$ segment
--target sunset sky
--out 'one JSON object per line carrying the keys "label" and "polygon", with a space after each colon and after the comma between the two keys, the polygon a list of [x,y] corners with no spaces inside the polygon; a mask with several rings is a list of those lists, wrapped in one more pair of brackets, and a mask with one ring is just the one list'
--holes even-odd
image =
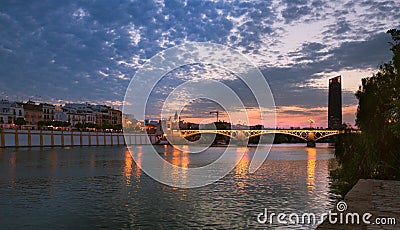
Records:
{"label": "sunset sky", "polygon": [[[342,75],[343,99],[343,121],[354,124],[357,101],[354,94],[360,83],[360,79],[371,75],[379,65],[391,59],[388,30],[400,26],[400,5],[394,1],[373,1],[369,0],[351,1],[300,0],[266,1],[135,1],[55,1],[0,1],[0,91],[2,99],[44,101],[59,104],[70,102],[87,102],[113,105],[120,109],[129,83],[142,64],[162,50],[188,42],[210,42],[227,46],[243,53],[260,68],[271,88],[277,108],[277,123],[278,127],[307,126],[309,117],[316,121],[316,126],[327,127],[327,94],[328,78]],[[190,66],[173,72],[166,76],[166,85],[176,85],[183,80],[182,76],[197,77],[211,76],[235,86],[234,76],[202,66]]]}

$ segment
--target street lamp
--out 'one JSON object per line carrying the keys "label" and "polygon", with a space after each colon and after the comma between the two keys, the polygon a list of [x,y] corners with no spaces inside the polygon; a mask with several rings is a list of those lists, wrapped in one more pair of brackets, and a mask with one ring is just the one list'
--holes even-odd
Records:
{"label": "street lamp", "polygon": [[310,130],[312,128],[312,124],[316,122],[312,119],[309,119],[308,121],[310,124]]}

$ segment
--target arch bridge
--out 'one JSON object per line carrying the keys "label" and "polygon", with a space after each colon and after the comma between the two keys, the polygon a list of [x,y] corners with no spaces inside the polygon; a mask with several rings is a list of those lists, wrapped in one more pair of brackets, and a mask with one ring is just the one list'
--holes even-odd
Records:
{"label": "arch bridge", "polygon": [[[243,140],[247,140],[249,138],[267,134],[284,134],[293,136],[297,137],[306,141],[308,147],[315,147],[316,141],[317,141],[326,137],[341,134],[345,132],[344,130],[333,130],[303,129],[299,130],[291,129],[278,129],[274,130],[173,130],[171,135],[179,135],[184,138],[200,134],[204,134],[208,133],[213,134],[217,134],[227,136],[233,139]],[[356,130],[351,132],[357,132]]]}

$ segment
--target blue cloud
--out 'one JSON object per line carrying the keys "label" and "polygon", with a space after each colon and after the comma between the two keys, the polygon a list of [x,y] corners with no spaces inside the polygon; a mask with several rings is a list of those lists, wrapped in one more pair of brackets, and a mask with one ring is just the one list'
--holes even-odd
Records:
{"label": "blue cloud", "polygon": [[[254,58],[261,67],[277,93],[278,102],[283,104],[300,103],[305,106],[319,105],[324,102],[296,101],[290,94],[296,91],[306,94],[314,89],[297,87],[296,83],[303,82],[328,69],[338,71],[345,68],[367,68],[374,67],[390,58],[390,53],[385,45],[388,37],[382,33],[393,25],[383,25],[382,21],[393,22],[400,17],[400,9],[393,0],[382,3],[371,1],[354,2],[348,1],[342,6],[337,3],[318,0],[254,1],[154,1],[50,1],[29,1],[22,3],[11,1],[2,1],[0,12],[0,70],[1,74],[0,91],[26,98],[33,95],[40,95],[50,100],[62,99],[73,101],[85,100],[97,102],[114,101],[121,101],[129,82],[141,64],[160,51],[186,41],[213,42],[236,48]],[[323,27],[318,40],[310,37],[294,50],[274,50],[270,47],[279,48],[280,43],[289,25],[294,26],[311,21],[317,22],[327,18],[333,19]],[[284,66],[278,65],[271,67],[264,64],[273,60],[284,60],[292,57],[294,62]],[[362,9],[355,19],[348,15],[354,15],[356,6]]]}

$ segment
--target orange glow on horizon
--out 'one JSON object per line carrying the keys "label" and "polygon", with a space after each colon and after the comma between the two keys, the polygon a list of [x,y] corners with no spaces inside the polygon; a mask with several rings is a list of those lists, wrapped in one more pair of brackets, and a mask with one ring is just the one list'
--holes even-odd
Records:
{"label": "orange glow on horizon", "polygon": [[[281,128],[300,127],[302,128],[310,126],[308,119],[312,118],[315,122],[312,127],[320,127],[327,128],[328,121],[327,116],[328,112],[326,107],[316,107],[308,108],[296,106],[277,106],[276,113],[276,127]],[[253,109],[248,110],[249,123],[245,122],[246,118],[239,117],[241,113],[231,115],[231,120],[229,120],[229,116],[225,113],[220,113],[219,120],[227,122],[232,122],[235,126],[241,122],[246,123],[245,125],[256,125],[261,124],[261,122],[259,110]],[[342,107],[343,122],[352,124],[353,126],[355,123],[355,116],[357,109],[357,105],[348,105]],[[185,117],[185,122],[190,122],[200,124],[205,118],[195,117],[191,117],[188,113]],[[206,118],[214,121],[215,118],[208,117]],[[274,128],[272,127],[266,126],[266,128]]]}
{"label": "orange glow on horizon", "polygon": [[[280,128],[285,129],[301,127],[302,128],[310,128],[309,118],[315,121],[312,125],[313,128],[327,128],[328,124],[328,109],[326,106],[314,107],[307,107],[297,106],[293,106],[276,106],[275,123],[266,119],[272,119],[272,115],[268,113],[268,111],[263,111],[264,116],[263,118],[264,128]],[[236,125],[253,126],[262,124],[261,119],[260,110],[258,109],[251,108],[246,110],[248,118],[248,122],[243,112],[238,111],[229,115],[224,111],[220,111],[219,120],[224,121]],[[189,109],[180,114],[181,121],[185,123],[206,124],[216,121],[216,116],[210,116],[206,112],[199,114],[191,114]],[[343,123],[347,123],[354,127],[355,127],[355,119],[358,105],[343,105],[342,110]],[[157,120],[155,117],[153,120]]]}

